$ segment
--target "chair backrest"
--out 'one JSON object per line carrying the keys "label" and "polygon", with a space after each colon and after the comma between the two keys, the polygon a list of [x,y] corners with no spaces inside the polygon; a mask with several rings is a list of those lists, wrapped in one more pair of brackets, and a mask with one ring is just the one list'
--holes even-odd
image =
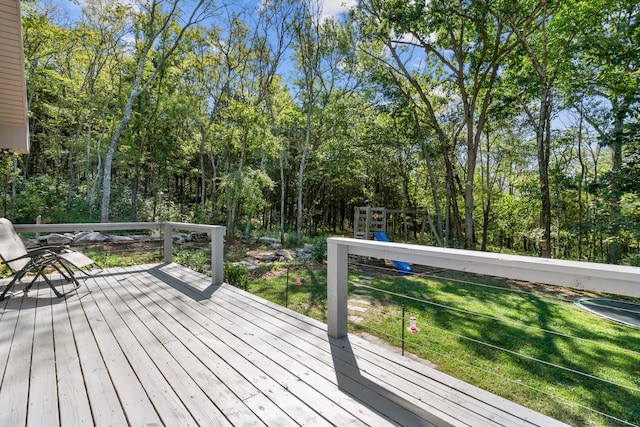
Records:
{"label": "chair backrest", "polygon": [[[23,241],[16,232],[11,222],[5,218],[0,218],[0,257],[5,261],[26,255],[27,251]],[[20,271],[29,261],[27,257],[6,263],[10,268],[14,272]]]}

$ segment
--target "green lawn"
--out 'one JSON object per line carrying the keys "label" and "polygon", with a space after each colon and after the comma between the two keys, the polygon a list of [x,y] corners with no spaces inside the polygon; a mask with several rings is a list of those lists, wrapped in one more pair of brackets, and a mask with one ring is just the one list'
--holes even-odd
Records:
{"label": "green lawn", "polygon": [[[379,290],[371,291],[367,313],[353,313],[362,319],[350,325],[351,330],[361,330],[382,337],[394,345],[401,346],[402,320],[401,306],[405,304],[407,325],[409,316],[416,315],[421,333],[405,335],[407,350],[435,363],[441,371],[573,425],[626,425],[588,409],[605,413],[635,425],[640,423],[640,329],[619,325],[578,309],[571,301],[575,295],[563,295],[552,289],[538,287],[530,289],[487,278],[455,274],[441,279],[421,277],[374,277],[370,286]],[[312,267],[289,272],[288,307],[326,323],[326,272]],[[285,304],[286,273],[249,282],[249,291],[279,304]],[[296,274],[300,274],[303,286],[294,286]],[[358,273],[350,273],[350,282],[357,282]],[[354,296],[355,286],[349,288],[350,296]],[[554,365],[565,367],[572,371],[560,369]],[[480,283],[496,287],[476,286]]]}

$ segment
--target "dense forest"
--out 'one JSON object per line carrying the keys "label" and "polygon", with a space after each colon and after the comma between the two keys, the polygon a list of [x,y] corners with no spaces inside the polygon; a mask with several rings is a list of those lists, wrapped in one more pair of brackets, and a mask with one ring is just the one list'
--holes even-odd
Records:
{"label": "dense forest", "polygon": [[346,13],[326,17],[319,0],[267,0],[226,4],[206,0],[85,0],[76,3],[22,0],[22,11],[31,149],[30,155],[2,155],[3,215],[17,222],[60,222],[173,220],[227,225],[228,240],[258,229],[297,236],[351,234],[355,206],[379,206],[404,211],[410,240],[433,245],[535,254],[551,257],[640,265],[640,25],[638,0],[357,0]]}

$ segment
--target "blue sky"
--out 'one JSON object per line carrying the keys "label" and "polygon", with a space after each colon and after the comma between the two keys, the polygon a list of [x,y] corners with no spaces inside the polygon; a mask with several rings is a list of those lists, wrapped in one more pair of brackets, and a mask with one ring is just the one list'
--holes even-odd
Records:
{"label": "blue sky", "polygon": [[[335,16],[348,10],[349,7],[355,5],[356,0],[321,0],[323,7],[323,18],[331,16]],[[53,3],[58,5],[62,11],[67,11],[73,19],[75,17],[80,13],[83,0],[77,0],[74,2],[71,0],[53,0]],[[135,3],[135,0],[112,0],[115,1],[119,1],[130,4]],[[241,0],[235,0],[236,3],[245,4],[248,2]]]}

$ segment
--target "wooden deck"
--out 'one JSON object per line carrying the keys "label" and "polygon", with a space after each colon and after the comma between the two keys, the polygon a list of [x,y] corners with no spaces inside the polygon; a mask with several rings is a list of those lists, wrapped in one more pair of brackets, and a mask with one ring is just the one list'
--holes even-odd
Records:
{"label": "wooden deck", "polygon": [[278,426],[301,425],[456,425],[553,426],[558,422],[476,388],[354,336],[336,340],[328,338],[326,325],[227,285],[212,286],[210,279],[174,263],[105,270],[102,274],[87,279],[78,291],[64,299],[56,298],[44,284],[25,294],[18,290],[12,298],[0,304],[0,426],[162,425],[173,426],[199,425],[261,425]]}

